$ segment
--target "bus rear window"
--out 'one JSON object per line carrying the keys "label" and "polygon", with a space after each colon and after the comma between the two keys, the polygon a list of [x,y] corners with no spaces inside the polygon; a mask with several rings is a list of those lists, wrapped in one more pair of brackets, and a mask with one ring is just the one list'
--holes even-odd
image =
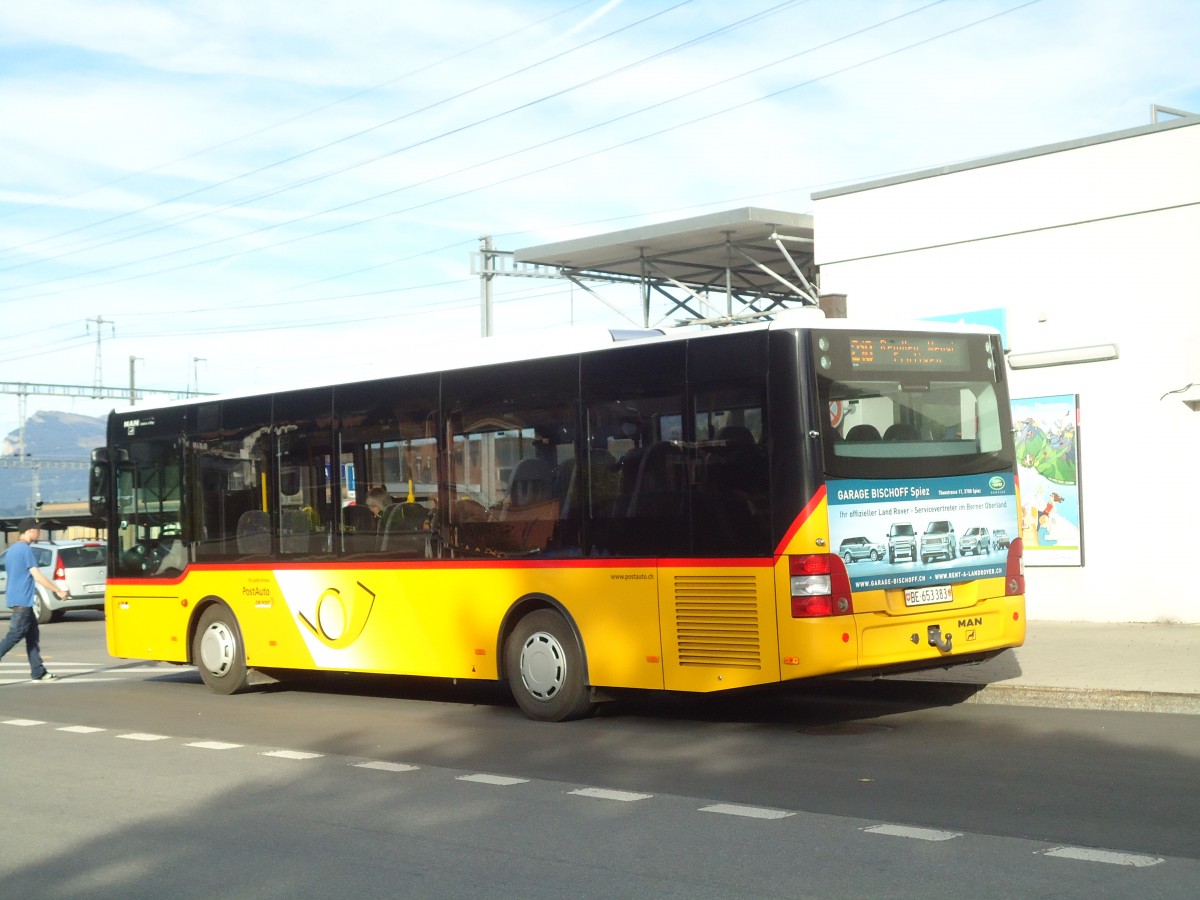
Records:
{"label": "bus rear window", "polygon": [[[991,471],[1011,465],[1013,451],[1009,415],[997,386],[1002,374],[993,363],[993,348],[987,335],[956,337],[949,365],[944,357],[906,356],[898,363],[861,365],[863,337],[835,332],[815,335],[818,393],[821,404],[826,473],[846,477],[875,477],[955,475]],[[908,346],[935,345],[933,341],[911,336],[904,338]],[[888,343],[876,336],[874,344]]]}

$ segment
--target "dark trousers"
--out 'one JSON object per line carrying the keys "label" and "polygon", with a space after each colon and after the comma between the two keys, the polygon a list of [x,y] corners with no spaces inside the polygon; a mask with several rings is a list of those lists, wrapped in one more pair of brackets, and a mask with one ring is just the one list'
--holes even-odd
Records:
{"label": "dark trousers", "polygon": [[33,607],[10,607],[11,616],[9,631],[0,644],[0,660],[24,638],[31,671],[31,677],[36,680],[46,673],[40,651],[40,631]]}

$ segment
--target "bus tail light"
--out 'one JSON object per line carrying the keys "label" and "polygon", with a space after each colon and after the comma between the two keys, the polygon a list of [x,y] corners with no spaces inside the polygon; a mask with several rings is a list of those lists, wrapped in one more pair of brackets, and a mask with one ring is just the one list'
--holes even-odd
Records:
{"label": "bus tail light", "polygon": [[791,610],[793,618],[806,618],[848,615],[853,613],[852,595],[847,571],[841,558],[832,554],[813,554],[788,557],[791,588]]}
{"label": "bus tail light", "polygon": [[1005,596],[1023,595],[1025,591],[1025,581],[1023,557],[1023,546],[1022,539],[1018,537],[1012,540],[1008,548],[1005,578]]}

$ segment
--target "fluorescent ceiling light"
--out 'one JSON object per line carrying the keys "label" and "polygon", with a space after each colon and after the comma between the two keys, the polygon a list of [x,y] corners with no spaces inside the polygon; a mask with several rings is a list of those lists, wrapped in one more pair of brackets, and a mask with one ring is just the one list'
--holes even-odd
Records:
{"label": "fluorescent ceiling light", "polygon": [[1119,355],[1117,343],[1105,344],[1022,353],[1010,353],[1007,358],[1009,366],[1013,369],[1020,369],[1082,363],[1116,359]]}

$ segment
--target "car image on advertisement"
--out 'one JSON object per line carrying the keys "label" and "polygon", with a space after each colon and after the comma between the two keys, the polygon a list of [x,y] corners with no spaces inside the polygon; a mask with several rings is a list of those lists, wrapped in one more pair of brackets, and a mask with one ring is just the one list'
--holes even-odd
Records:
{"label": "car image on advertisement", "polygon": [[931,559],[941,557],[951,560],[957,557],[956,535],[953,526],[948,520],[935,520],[928,523],[920,539],[920,554],[922,562],[927,564]]}
{"label": "car image on advertisement", "polygon": [[979,527],[972,527],[964,534],[959,545],[959,551],[964,557],[969,553],[975,555],[990,554],[992,550],[992,538],[987,528]]}
{"label": "car image on advertisement", "polygon": [[992,532],[993,544],[996,549],[1005,549],[1009,547],[1010,543],[1010,539],[1005,529],[997,529]]}
{"label": "car image on advertisement", "polygon": [[[35,541],[30,545],[39,568],[46,577],[69,593],[64,601],[35,584],[36,595],[34,609],[39,625],[59,620],[70,610],[103,610],[107,570],[105,542],[96,540],[66,540],[62,541]],[[0,556],[0,596],[6,600],[7,576],[5,565],[7,549]]]}
{"label": "car image on advertisement", "polygon": [[876,561],[880,560],[887,549],[881,544],[872,543],[865,537],[857,536],[844,539],[839,546],[838,553],[846,564],[865,559]]}
{"label": "car image on advertisement", "polygon": [[895,522],[890,525],[887,546],[889,563],[895,563],[898,557],[906,557],[911,561],[915,561],[917,553],[917,538],[913,526],[907,522]]}

